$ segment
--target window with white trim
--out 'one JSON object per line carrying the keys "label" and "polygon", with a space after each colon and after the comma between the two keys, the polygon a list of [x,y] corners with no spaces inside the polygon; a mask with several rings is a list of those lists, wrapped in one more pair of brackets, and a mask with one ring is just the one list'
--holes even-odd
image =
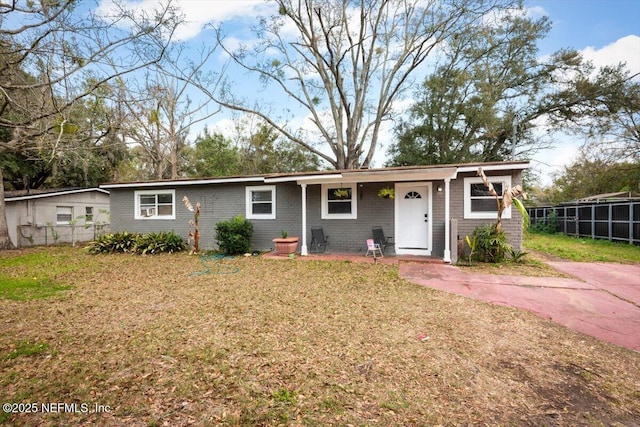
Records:
{"label": "window with white trim", "polygon": [[140,190],[134,192],[135,202],[135,219],[175,219],[175,190]]}
{"label": "window with white trim", "polygon": [[357,219],[357,187],[354,182],[353,184],[322,184],[322,219]]}
{"label": "window with white trim", "polygon": [[56,224],[70,224],[73,218],[73,208],[69,206],[56,206]]}
{"label": "window with white trim", "polygon": [[[489,193],[489,190],[480,177],[464,178],[464,218],[469,219],[493,219],[497,218],[497,203],[495,197]],[[502,195],[503,191],[511,186],[511,176],[489,176],[488,178],[494,187],[497,194]],[[508,208],[503,211],[502,218],[511,219],[511,208]]]}
{"label": "window with white trim", "polygon": [[268,186],[250,186],[246,187],[246,219],[276,219],[276,186],[272,185]]}

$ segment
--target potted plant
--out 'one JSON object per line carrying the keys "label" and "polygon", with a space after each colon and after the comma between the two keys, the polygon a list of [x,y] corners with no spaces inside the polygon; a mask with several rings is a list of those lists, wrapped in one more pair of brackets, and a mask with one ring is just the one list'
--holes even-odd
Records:
{"label": "potted plant", "polygon": [[334,190],[333,189],[333,193],[335,197],[335,198],[340,200],[349,198],[350,193],[348,188],[339,188]]}
{"label": "potted plant", "polygon": [[273,239],[275,250],[279,255],[287,255],[294,254],[297,250],[298,245],[299,241],[299,237],[288,237],[288,233],[284,230],[282,230],[281,237]]}
{"label": "potted plant", "polygon": [[384,187],[379,190],[378,195],[379,197],[389,199],[394,199],[395,195],[395,192],[393,188],[389,187]]}

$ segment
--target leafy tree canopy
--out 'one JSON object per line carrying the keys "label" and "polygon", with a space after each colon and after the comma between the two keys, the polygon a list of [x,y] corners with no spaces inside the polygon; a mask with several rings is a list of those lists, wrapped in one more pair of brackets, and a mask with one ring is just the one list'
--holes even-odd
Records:
{"label": "leafy tree canopy", "polygon": [[561,50],[546,59],[539,59],[537,44],[550,30],[551,24],[546,17],[535,19],[526,17],[522,9],[468,27],[465,32],[454,36],[444,51],[434,73],[426,77],[423,84],[416,94],[417,101],[410,111],[410,117],[396,128],[398,140],[390,147],[388,165],[434,164],[476,161],[498,161],[516,158],[529,158],[537,151],[549,147],[552,141],[535,136],[532,130],[543,122],[548,130],[575,128],[598,118],[606,122],[617,112],[638,109],[634,98],[626,95],[631,76],[623,65],[596,69],[575,51]]}
{"label": "leafy tree canopy", "polygon": [[320,166],[318,158],[311,153],[307,152],[296,144],[281,138],[275,129],[266,124],[261,123],[256,131],[247,136],[240,137],[236,142],[217,133],[211,134],[207,128],[196,140],[191,155],[191,175],[198,177],[245,175],[294,172],[318,170]]}

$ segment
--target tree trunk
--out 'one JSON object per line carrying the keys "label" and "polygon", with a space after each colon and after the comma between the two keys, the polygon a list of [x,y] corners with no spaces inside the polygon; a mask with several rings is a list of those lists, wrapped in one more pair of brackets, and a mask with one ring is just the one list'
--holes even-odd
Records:
{"label": "tree trunk", "polygon": [[0,166],[0,250],[9,249],[13,249],[15,248],[9,236],[8,226],[7,222],[4,191],[3,170]]}

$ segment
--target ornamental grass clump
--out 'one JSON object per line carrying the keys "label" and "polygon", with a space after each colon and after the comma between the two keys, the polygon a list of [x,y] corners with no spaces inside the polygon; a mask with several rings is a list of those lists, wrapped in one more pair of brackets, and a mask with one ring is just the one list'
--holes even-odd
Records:
{"label": "ornamental grass clump", "polygon": [[124,231],[124,232],[111,233],[100,236],[86,247],[87,251],[92,254],[117,253],[133,253],[142,255],[162,253],[171,253],[183,251],[186,247],[183,238],[172,231],[168,232],[152,232],[143,234]]}

